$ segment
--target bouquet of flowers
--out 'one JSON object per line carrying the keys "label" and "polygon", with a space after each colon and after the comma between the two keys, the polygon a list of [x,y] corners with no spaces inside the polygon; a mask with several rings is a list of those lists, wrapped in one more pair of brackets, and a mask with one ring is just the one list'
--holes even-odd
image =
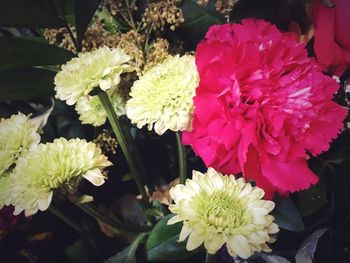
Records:
{"label": "bouquet of flowers", "polygon": [[300,0],[284,1],[252,0],[201,1],[189,0],[54,0],[15,0],[4,3],[0,11],[0,90],[0,262],[105,262],[109,263],[128,262],[266,262],[345,262],[350,259],[348,250],[349,186],[348,170],[349,138],[347,122],[350,80],[350,3],[345,0]]}

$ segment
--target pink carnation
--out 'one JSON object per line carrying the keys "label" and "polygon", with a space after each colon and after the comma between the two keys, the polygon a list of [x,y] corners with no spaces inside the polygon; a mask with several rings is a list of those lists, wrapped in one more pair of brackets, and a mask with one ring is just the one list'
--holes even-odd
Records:
{"label": "pink carnation", "polygon": [[275,26],[262,20],[246,19],[241,24],[228,24],[210,27],[205,39],[197,46],[196,61],[200,82],[194,101],[193,131],[183,133],[183,142],[191,145],[197,154],[202,158],[206,165],[224,173],[243,173],[247,180],[255,180],[258,186],[265,190],[267,198],[271,198],[276,191],[283,195],[307,188],[318,181],[318,177],[307,167],[307,150],[314,156],[329,148],[329,143],[341,131],[347,111],[331,100],[338,87],[337,81],[323,74],[313,58],[309,58],[303,44],[298,42],[294,34],[280,32]]}
{"label": "pink carnation", "polygon": [[313,7],[313,18],[315,27],[314,48],[317,60],[324,70],[337,75],[340,76],[350,67],[350,36],[348,28],[350,24],[350,4],[349,0],[332,0],[336,7],[330,8],[321,0],[315,0]]}

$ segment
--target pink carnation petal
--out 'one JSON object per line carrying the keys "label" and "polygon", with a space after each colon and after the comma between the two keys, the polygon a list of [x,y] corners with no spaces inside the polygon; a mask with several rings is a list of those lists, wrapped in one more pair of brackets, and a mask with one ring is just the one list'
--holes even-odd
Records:
{"label": "pink carnation petal", "polygon": [[[317,58],[318,62],[326,69],[328,68],[329,71],[339,76],[342,75],[349,65],[349,61],[347,58],[348,55],[346,51],[336,42],[335,38],[335,25],[336,9],[327,7],[325,3],[321,0],[317,0],[314,6],[313,12],[314,16],[315,31],[314,40],[314,48]],[[350,13],[347,15],[350,16]]]}
{"label": "pink carnation petal", "polygon": [[303,190],[308,188],[312,185],[317,183],[318,177],[308,168],[307,164],[306,159],[299,159],[295,161],[289,162],[284,162],[275,157],[267,156],[261,159],[261,168],[262,174],[281,195],[287,191],[292,192]]}
{"label": "pink carnation petal", "polygon": [[328,149],[330,141],[336,137],[342,129],[347,110],[331,101],[339,86],[335,80],[324,75],[314,59],[308,57],[304,44],[299,43],[294,35],[280,32],[275,26],[262,20],[246,19],[240,24],[235,24],[216,26],[210,28],[204,40],[197,46],[196,63],[200,78],[194,101],[195,106],[191,132],[183,132],[183,143],[191,145],[197,155],[201,157],[206,165],[224,173],[242,173],[249,180],[253,180],[265,191],[267,198],[272,198],[275,191],[283,195],[306,188],[317,182],[317,178],[307,166],[306,153],[318,154]]}

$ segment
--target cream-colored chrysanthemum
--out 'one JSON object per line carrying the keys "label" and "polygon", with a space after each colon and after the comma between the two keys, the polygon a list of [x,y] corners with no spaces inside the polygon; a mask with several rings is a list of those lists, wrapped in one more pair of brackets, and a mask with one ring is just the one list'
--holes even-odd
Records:
{"label": "cream-colored chrysanthemum", "polygon": [[260,199],[264,196],[264,191],[257,187],[253,187],[242,178],[236,180],[233,175],[225,176],[217,172],[210,167],[205,175],[193,170],[193,180],[187,179],[185,185],[178,184],[170,190],[170,194],[175,203],[168,208],[176,215],[169,220],[167,224],[172,224],[183,221],[183,226],[179,237],[179,241],[183,241],[188,237],[186,248],[193,251],[203,243],[209,254],[214,254],[226,243],[228,251],[233,257],[238,256],[245,259],[252,255],[256,251],[271,251],[267,244],[275,241],[270,235],[279,232],[278,226],[273,222],[274,218],[269,213],[274,209],[274,202]]}
{"label": "cream-colored chrysanthemum", "polygon": [[[87,97],[81,97],[77,102],[75,108],[78,114],[80,115],[79,120],[84,124],[91,124],[96,127],[104,124],[107,118],[107,114],[100,101],[97,96],[89,96]],[[115,112],[117,116],[121,116],[126,114],[126,108],[125,110],[126,100],[119,94],[118,90],[114,90],[110,96],[111,102]],[[111,92],[106,92],[109,93]]]}
{"label": "cream-colored chrysanthemum", "polygon": [[130,57],[125,54],[120,48],[113,48],[103,47],[91,52],[81,53],[77,57],[72,59],[64,65],[62,67],[61,71],[58,72],[55,78],[55,85],[56,97],[62,100],[65,100],[68,105],[74,105],[80,97],[88,97],[88,95],[94,88],[98,86],[105,91],[109,89],[114,88],[120,83],[120,74],[133,71],[133,68],[127,63],[130,61]]}
{"label": "cream-colored chrysanthemum", "polygon": [[12,165],[16,162],[17,158],[25,151],[30,148],[34,144],[38,144],[40,140],[40,136],[37,132],[38,127],[36,123],[32,122],[29,117],[21,113],[16,114],[18,115],[12,115],[9,119],[0,119],[0,176]]}
{"label": "cream-colored chrysanthemum", "polygon": [[41,144],[32,146],[27,154],[18,159],[17,164],[12,174],[10,175],[12,183],[11,188],[11,204],[15,206],[15,210],[14,214],[18,214],[24,210],[27,216],[34,214],[39,210],[43,211],[47,209],[51,202],[53,190],[67,183],[85,178],[95,185],[98,186],[103,184],[105,180],[101,170],[111,164],[94,143],[89,143],[81,139],[72,139],[68,141],[64,138],[60,138],[51,143]]}
{"label": "cream-colored chrysanthemum", "polygon": [[10,190],[12,182],[11,183],[11,178],[8,173],[5,173],[0,176],[0,210],[3,206],[8,205],[12,204],[11,203],[11,194]]}
{"label": "cream-colored chrysanthemum", "polygon": [[178,131],[189,129],[193,112],[193,99],[199,80],[194,57],[187,55],[181,57],[177,56],[171,56],[145,73],[139,80],[135,81],[130,93],[131,99],[127,101],[127,117],[140,128],[147,124],[150,131],[154,126],[155,132],[161,135],[167,130]]}

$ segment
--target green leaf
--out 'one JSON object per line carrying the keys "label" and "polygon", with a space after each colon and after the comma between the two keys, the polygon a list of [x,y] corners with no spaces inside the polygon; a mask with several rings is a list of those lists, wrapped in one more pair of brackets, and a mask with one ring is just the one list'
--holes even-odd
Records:
{"label": "green leaf", "polygon": [[83,39],[86,30],[91,20],[101,1],[102,0],[75,0],[74,4],[75,16],[76,29],[77,33],[77,38],[79,46],[81,47],[81,43]]}
{"label": "green leaf", "polygon": [[304,230],[304,224],[302,219],[297,208],[293,202],[289,197],[285,198],[278,198],[276,201],[276,206],[273,212],[273,214],[275,218],[275,222],[280,228],[285,229],[291,231],[300,232]]}
{"label": "green leaf", "polygon": [[80,239],[79,239],[65,250],[64,252],[64,256],[65,256],[68,262],[73,263],[93,263],[93,261],[90,256],[89,253],[85,253],[87,252],[86,245],[84,245],[84,242]]}
{"label": "green leaf", "polygon": [[196,2],[196,0],[183,0],[180,7],[182,10],[185,22],[181,24],[180,29],[184,33],[191,43],[195,46],[204,36],[210,26],[216,24],[221,24],[225,22],[225,19],[223,15],[216,11],[215,6],[215,1],[211,0],[206,7],[200,7]]}
{"label": "green leaf", "polygon": [[186,242],[178,242],[179,234],[183,224],[179,223],[172,225],[167,225],[168,220],[173,216],[172,214],[165,217],[157,223],[148,238],[145,245],[147,255],[147,259],[151,261],[173,261],[183,259],[193,255],[199,251],[196,250],[189,253],[186,249]]}
{"label": "green leaf", "polygon": [[140,233],[131,244],[123,250],[114,256],[107,259],[106,263],[137,263],[136,254],[136,252],[140,244],[144,239],[146,237],[147,233]]}
{"label": "green leaf", "polygon": [[57,28],[65,26],[64,20],[59,17],[56,7],[55,1],[60,2],[56,0],[11,0],[7,1],[1,1],[0,10],[0,27],[22,27],[45,28]]}
{"label": "green leaf", "polygon": [[45,70],[36,68],[23,68],[19,69],[12,69],[0,71],[0,101],[17,100],[29,99],[36,98],[40,98],[50,96],[54,94],[54,82],[55,72]]}
{"label": "green leaf", "polygon": [[130,28],[124,25],[114,18],[105,7],[100,11],[96,12],[96,14],[95,14],[99,19],[103,21],[103,25],[106,30],[112,34],[116,34],[119,31],[128,31]]}
{"label": "green leaf", "polygon": [[328,231],[328,228],[323,228],[316,231],[309,236],[302,244],[300,248],[297,252],[295,257],[296,263],[313,263],[313,259],[317,244],[319,239],[321,238],[324,233]]}
{"label": "green leaf", "polygon": [[319,180],[317,184],[312,186],[308,189],[303,191],[298,192],[298,203],[300,210],[301,216],[305,217],[309,216],[313,214],[323,207],[326,204],[327,200],[327,188],[326,177],[324,173],[327,169],[326,165],[322,165],[317,174],[319,175]]}
{"label": "green leaf", "polygon": [[0,70],[12,68],[20,68],[30,66],[55,65],[62,64],[74,57],[74,54],[69,51],[53,45],[43,42],[41,38],[14,38],[0,38]]}

